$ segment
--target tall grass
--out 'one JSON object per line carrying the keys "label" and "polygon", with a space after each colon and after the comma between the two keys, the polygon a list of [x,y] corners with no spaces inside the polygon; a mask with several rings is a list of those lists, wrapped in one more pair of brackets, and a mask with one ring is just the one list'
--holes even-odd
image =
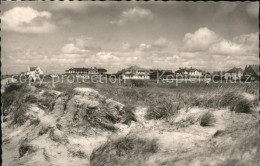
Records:
{"label": "tall grass", "polygon": [[148,110],[146,116],[147,119],[165,119],[169,117],[171,117],[178,114],[178,110],[182,109],[181,108],[181,106],[179,102],[174,102],[170,99],[166,98],[159,98],[156,100],[151,102],[148,108]]}
{"label": "tall grass", "polygon": [[206,113],[202,115],[200,123],[200,125],[204,127],[209,126],[213,126],[216,120],[215,121],[214,115],[210,112],[206,112]]}
{"label": "tall grass", "polygon": [[98,148],[93,151],[90,157],[90,164],[93,166],[107,165],[111,166],[118,165],[129,165],[130,162],[132,166],[133,165],[143,165],[146,158],[150,156],[158,151],[158,146],[155,140],[142,139],[137,137],[123,137],[107,142]]}

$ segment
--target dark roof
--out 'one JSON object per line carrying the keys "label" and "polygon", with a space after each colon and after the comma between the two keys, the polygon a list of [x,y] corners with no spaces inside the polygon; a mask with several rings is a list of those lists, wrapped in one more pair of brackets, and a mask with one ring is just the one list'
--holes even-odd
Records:
{"label": "dark roof", "polygon": [[254,71],[256,75],[259,75],[259,66],[257,65],[249,65],[249,67],[251,67],[253,71]]}
{"label": "dark roof", "polygon": [[105,72],[108,70],[101,68],[71,68],[68,70],[65,71],[75,71],[88,72],[90,70],[97,70],[99,72]]}
{"label": "dark roof", "polygon": [[173,72],[172,70],[163,70],[155,69],[151,69],[150,71],[151,73],[158,72],[170,73],[174,73]]}
{"label": "dark roof", "polygon": [[177,73],[181,73],[186,71],[189,72],[195,71],[204,72],[202,70],[194,68],[182,68],[174,72]]}
{"label": "dark roof", "polygon": [[100,68],[99,67],[98,72],[107,72],[107,70],[102,68]]}
{"label": "dark roof", "polygon": [[37,67],[29,67],[29,71],[33,71],[36,70]]}
{"label": "dark roof", "polygon": [[131,66],[127,68],[121,70],[117,72],[117,74],[121,74],[126,72],[129,71],[133,72],[138,71],[144,71],[148,72],[150,70],[143,68],[142,68],[138,66],[134,65],[135,66]]}
{"label": "dark roof", "polygon": [[231,69],[226,72],[227,73],[238,73],[240,71],[244,71],[240,68],[237,68],[235,67]]}
{"label": "dark roof", "polygon": [[143,68],[136,65],[132,66],[131,65],[128,69],[127,67],[127,70],[140,71],[140,70],[143,71],[148,71],[148,69]]}

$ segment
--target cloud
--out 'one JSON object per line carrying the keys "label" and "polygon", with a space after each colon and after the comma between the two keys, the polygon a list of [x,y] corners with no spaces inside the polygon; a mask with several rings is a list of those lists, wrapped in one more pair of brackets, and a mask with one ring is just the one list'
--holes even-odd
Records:
{"label": "cloud", "polygon": [[233,42],[240,44],[246,49],[247,53],[252,54],[258,54],[259,52],[259,34],[257,31],[256,33],[246,34],[238,36],[233,39]]}
{"label": "cloud", "polygon": [[[250,34],[245,34],[235,37],[230,41],[224,38],[212,31],[207,28],[199,28],[196,32],[192,33],[188,33],[185,35],[183,45],[176,54],[180,58],[176,59],[175,57],[175,62],[182,65],[182,67],[192,66],[208,70],[219,70],[228,69],[232,66],[243,67],[247,64],[255,64],[258,60],[258,54],[259,50],[258,47],[259,43],[258,38],[258,32]],[[171,60],[172,58],[168,58]]]}
{"label": "cloud", "polygon": [[150,50],[151,49],[151,45],[149,44],[141,43],[139,46],[139,48],[141,51]]}
{"label": "cloud", "polygon": [[246,10],[248,14],[251,18],[258,18],[259,14],[259,2],[251,2],[247,5]]}
{"label": "cloud", "polygon": [[116,21],[112,21],[110,22],[111,24],[122,25],[128,22],[135,22],[135,23],[140,21],[143,20],[149,20],[153,18],[153,16],[152,12],[148,9],[145,9],[137,6],[135,7],[122,12],[120,19]]}
{"label": "cloud", "polygon": [[122,46],[123,49],[126,50],[131,48],[131,44],[129,43],[123,43]]}
{"label": "cloud", "polygon": [[3,14],[1,18],[2,22],[2,26],[4,30],[17,32],[22,33],[47,33],[52,31],[55,30],[56,26],[52,23],[50,21],[51,17],[51,13],[44,11],[40,12],[30,7],[15,7],[3,13]]}
{"label": "cloud", "polygon": [[206,27],[202,27],[204,28],[200,28],[192,34],[193,33],[189,33],[185,34],[184,39],[182,50],[184,51],[195,52],[200,51],[204,51],[208,49],[210,45],[214,44],[215,43],[220,41],[220,37],[217,34]]}
{"label": "cloud", "polygon": [[245,55],[246,51],[242,46],[243,45],[235,44],[237,43],[232,43],[226,40],[222,40],[221,42],[215,44],[210,47],[209,48],[209,53],[214,54],[227,55],[231,55],[232,57],[232,55],[236,56],[241,55]]}
{"label": "cloud", "polygon": [[65,54],[83,54],[88,52],[88,50],[84,49],[79,47],[73,43],[69,43],[62,47],[61,52]]}
{"label": "cloud", "polygon": [[168,42],[165,38],[161,37],[155,41],[154,44],[155,45],[161,47],[165,47],[168,43]]}

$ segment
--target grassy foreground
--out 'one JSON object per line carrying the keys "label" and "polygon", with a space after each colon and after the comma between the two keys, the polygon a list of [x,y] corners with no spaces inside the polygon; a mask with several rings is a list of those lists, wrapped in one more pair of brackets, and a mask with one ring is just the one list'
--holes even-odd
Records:
{"label": "grassy foreground", "polygon": [[[37,83],[30,86],[23,84],[14,84],[8,87],[2,95],[3,125],[4,158],[5,163],[11,162],[17,164],[31,165],[32,161],[44,164],[61,164],[65,160],[76,165],[130,165],[166,165],[187,165],[193,160],[203,165],[209,164],[216,165],[253,165],[257,157],[256,151],[259,147],[257,142],[258,134],[257,123],[258,95],[258,83],[228,83],[223,83],[220,89],[219,84],[206,86],[202,83],[173,85],[175,84],[163,83],[157,84],[152,81],[135,82],[135,87],[131,87],[129,81],[125,84],[119,83],[112,84],[92,83],[58,83],[53,86],[50,81],[41,85]],[[54,155],[61,156],[59,160],[53,159]],[[39,156],[43,156],[42,160]]]}

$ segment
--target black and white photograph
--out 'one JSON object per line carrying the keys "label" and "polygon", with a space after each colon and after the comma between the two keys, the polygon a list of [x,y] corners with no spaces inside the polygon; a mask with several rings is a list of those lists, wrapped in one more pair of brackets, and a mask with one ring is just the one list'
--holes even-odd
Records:
{"label": "black and white photograph", "polygon": [[54,1],[2,1],[0,6],[1,32],[1,150],[2,166],[208,166],[256,166],[260,164],[259,103],[259,1],[217,1],[104,1]]}

